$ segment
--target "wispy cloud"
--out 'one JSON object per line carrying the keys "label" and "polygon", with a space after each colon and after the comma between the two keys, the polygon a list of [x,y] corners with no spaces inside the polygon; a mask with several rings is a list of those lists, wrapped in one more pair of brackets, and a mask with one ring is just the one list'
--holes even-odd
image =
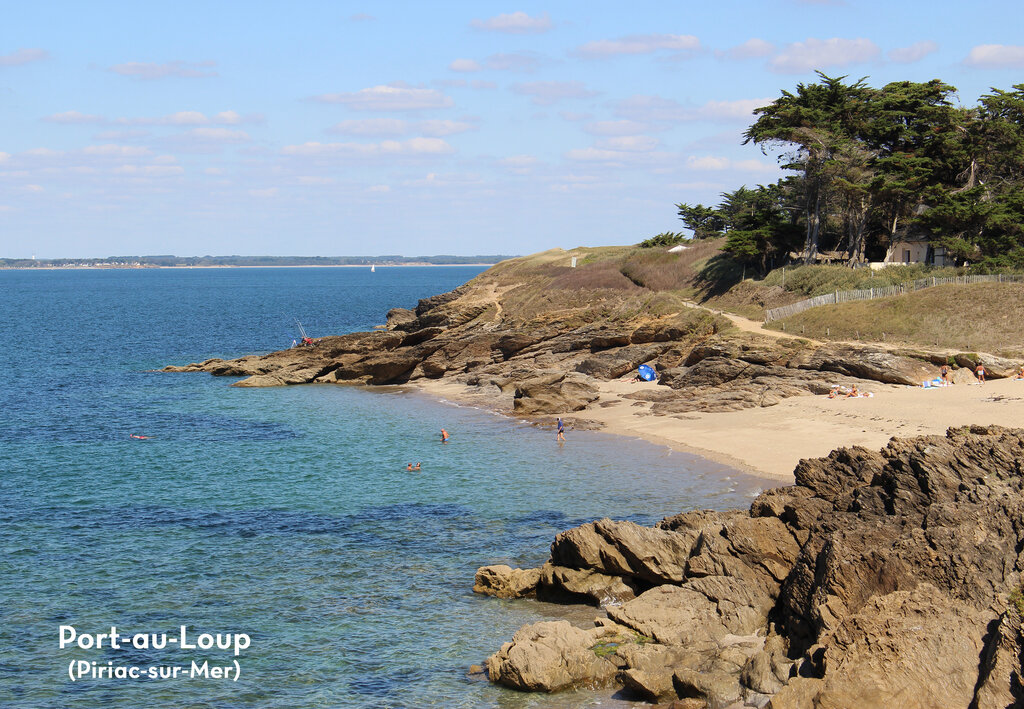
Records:
{"label": "wispy cloud", "polygon": [[699,39],[692,35],[652,34],[644,35],[631,35],[616,39],[592,41],[576,48],[573,52],[576,56],[587,58],[598,58],[622,55],[628,55],[647,54],[665,50],[676,52],[694,52],[702,48]]}
{"label": "wispy cloud", "polygon": [[470,59],[456,59],[450,63],[448,68],[453,71],[464,73],[469,73],[481,71],[482,67],[476,60]]}
{"label": "wispy cloud", "polygon": [[299,145],[284,146],[281,152],[286,155],[319,157],[336,156],[344,156],[365,157],[415,155],[440,155],[454,152],[454,148],[444,140],[437,138],[414,138],[406,141],[385,140],[378,143],[331,143],[309,142]]}
{"label": "wispy cloud", "polygon": [[1024,46],[1011,45],[987,44],[973,47],[964,62],[965,65],[976,68],[1024,68]]}
{"label": "wispy cloud", "polygon": [[174,77],[179,78],[201,78],[218,76],[213,69],[217,64],[212,61],[206,61],[195,63],[176,60],[164,63],[130,62],[110,66],[109,70],[120,75],[143,80],[154,80]]}
{"label": "wispy cloud", "polygon": [[50,55],[46,50],[35,48],[22,48],[5,55],[0,55],[0,67],[9,66],[16,66],[47,59]]}
{"label": "wispy cloud", "polygon": [[233,110],[228,110],[209,116],[201,112],[191,110],[181,111],[159,117],[109,118],[101,115],[81,113],[75,109],[46,116],[42,120],[46,122],[61,124],[129,125],[134,126],[171,126],[234,125],[261,121],[263,117],[255,115],[244,116]]}
{"label": "wispy cloud", "polygon": [[889,51],[887,54],[888,59],[895,63],[912,63],[920,60],[938,50],[938,44],[932,41],[921,41],[904,48],[897,48]]}
{"label": "wispy cloud", "polygon": [[773,173],[778,171],[778,166],[772,163],[768,163],[752,159],[740,160],[734,160],[726,157],[710,156],[689,156],[686,161],[686,166],[691,169],[701,171],[713,171],[736,170],[750,172],[756,172]]}
{"label": "wispy cloud", "polygon": [[582,81],[542,81],[536,82],[517,83],[512,86],[512,91],[518,94],[532,97],[533,104],[541,105],[550,105],[565,99],[578,99],[594,97],[599,93],[587,89]]}
{"label": "wispy cloud", "polygon": [[863,38],[853,39],[832,38],[823,40],[809,37],[806,41],[789,44],[780,53],[769,62],[769,68],[776,73],[801,73],[831,67],[842,67],[874,60],[880,56],[880,49],[872,40]]}
{"label": "wispy cloud", "polygon": [[377,119],[351,120],[342,121],[328,129],[330,133],[371,137],[394,137],[416,133],[424,136],[439,137],[458,134],[473,130],[477,127],[473,124],[465,121],[441,120],[407,121],[402,119],[384,118]]}
{"label": "wispy cloud", "polygon": [[774,44],[758,38],[752,38],[742,44],[725,51],[722,55],[730,59],[739,60],[765,57],[771,55],[776,49]]}
{"label": "wispy cloud", "polygon": [[629,120],[619,120],[617,121],[598,121],[587,124],[583,128],[584,131],[592,135],[605,136],[618,136],[635,135],[648,129],[648,124],[639,121]]}
{"label": "wispy cloud", "polygon": [[368,111],[406,111],[448,107],[454,104],[452,99],[433,89],[412,88],[401,85],[379,85],[354,92],[325,94],[313,97],[316,102],[344,105],[353,110]]}
{"label": "wispy cloud", "polygon": [[613,103],[615,114],[628,120],[647,121],[681,122],[703,120],[711,121],[730,120],[746,120],[750,118],[754,109],[771,104],[772,98],[757,98],[728,101],[710,101],[698,107],[687,107],[672,99],[647,95],[636,95]]}
{"label": "wispy cloud", "polygon": [[547,12],[543,13],[537,17],[533,17],[522,11],[498,15],[485,20],[475,19],[470,23],[474,28],[487,31],[492,31],[515,34],[527,34],[547,32],[553,26]]}

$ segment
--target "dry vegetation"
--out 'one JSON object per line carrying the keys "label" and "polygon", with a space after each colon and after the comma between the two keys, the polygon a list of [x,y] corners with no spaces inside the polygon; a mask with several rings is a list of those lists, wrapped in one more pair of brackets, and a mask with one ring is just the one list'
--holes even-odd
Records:
{"label": "dry vegetation", "polygon": [[798,315],[770,324],[771,328],[818,339],[875,341],[986,352],[1018,357],[1024,353],[1024,284],[984,284],[939,286],[896,297],[813,308]]}

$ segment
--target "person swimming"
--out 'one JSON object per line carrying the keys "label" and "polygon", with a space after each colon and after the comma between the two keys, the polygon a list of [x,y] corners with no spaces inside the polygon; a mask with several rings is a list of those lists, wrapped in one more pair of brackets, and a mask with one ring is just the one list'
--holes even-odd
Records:
{"label": "person swimming", "polygon": [[411,462],[407,464],[407,471],[413,471],[414,469],[412,464]]}
{"label": "person swimming", "polygon": [[149,438],[150,437],[140,434],[130,434],[130,438],[141,440],[148,440]]}
{"label": "person swimming", "polygon": [[415,471],[420,471],[421,469],[421,463],[419,462],[417,462],[415,466],[411,469]]}

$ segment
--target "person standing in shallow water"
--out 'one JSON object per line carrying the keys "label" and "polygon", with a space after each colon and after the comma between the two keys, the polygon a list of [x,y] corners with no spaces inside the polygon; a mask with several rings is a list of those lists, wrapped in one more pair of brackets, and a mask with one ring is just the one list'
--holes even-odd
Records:
{"label": "person standing in shallow water", "polygon": [[561,418],[557,418],[557,428],[556,441],[565,441],[564,432],[564,424]]}
{"label": "person standing in shallow water", "polygon": [[443,428],[441,430],[440,439],[441,443],[447,443],[449,439],[449,435],[447,431]]}

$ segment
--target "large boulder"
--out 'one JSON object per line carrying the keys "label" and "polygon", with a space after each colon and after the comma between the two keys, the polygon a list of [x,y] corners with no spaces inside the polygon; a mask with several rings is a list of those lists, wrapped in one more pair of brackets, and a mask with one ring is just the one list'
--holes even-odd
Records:
{"label": "large boulder", "polygon": [[514,398],[514,410],[519,415],[535,415],[563,413],[581,410],[600,396],[595,386],[589,383],[584,375],[573,373],[556,373],[535,377],[519,383],[516,388]]}
{"label": "large boulder", "polygon": [[519,598],[536,594],[538,584],[542,575],[539,569],[526,569],[512,568],[507,565],[492,565],[479,568],[475,575],[473,591],[479,593],[500,598]]}
{"label": "large boulder", "polygon": [[614,663],[593,649],[607,633],[602,627],[586,631],[575,627],[566,621],[547,621],[525,626],[515,633],[511,642],[504,644],[499,651],[487,659],[486,665],[490,681],[519,690],[551,692],[581,686],[598,686],[609,682],[619,670]]}

